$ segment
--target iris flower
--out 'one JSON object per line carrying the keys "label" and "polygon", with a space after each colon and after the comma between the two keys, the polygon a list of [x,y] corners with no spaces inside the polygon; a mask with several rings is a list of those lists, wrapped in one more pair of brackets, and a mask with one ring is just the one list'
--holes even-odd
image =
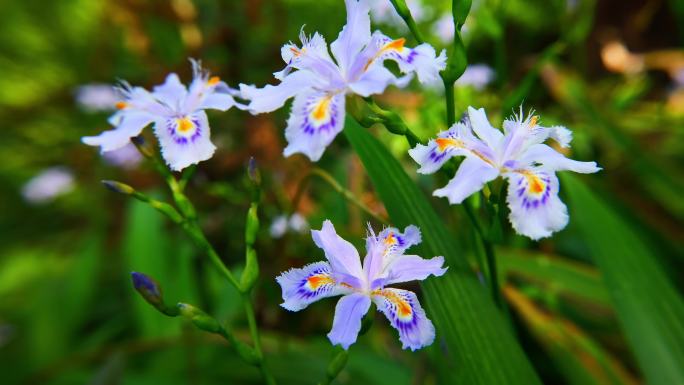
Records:
{"label": "iris flower", "polygon": [[[281,83],[260,88],[241,84],[241,96],[250,101],[248,108],[253,113],[271,112],[283,106],[288,99],[295,97],[285,133],[288,144],[284,151],[285,157],[300,152],[316,162],[321,157],[325,149],[343,128],[345,113],[345,94],[355,94],[365,97],[383,92],[389,85],[406,86],[415,72],[421,82],[437,82],[439,71],[445,68],[446,57],[444,51],[437,57],[433,46],[422,44],[414,48],[406,48],[404,38],[394,40],[377,31],[371,35],[368,0],[346,0],[347,14],[347,23],[337,38],[330,46],[331,56],[324,38],[318,32],[308,38],[303,32],[299,35],[302,42],[301,48],[292,43],[284,45],[280,53],[287,66],[283,70],[274,74]],[[398,77],[382,65],[387,59],[397,63],[400,71],[405,75]]]}
{"label": "iris flower", "polygon": [[298,311],[323,298],[342,295],[337,304],[332,329],[327,336],[334,345],[340,345],[345,349],[355,342],[361,327],[362,319],[373,301],[397,331],[404,348],[415,350],[431,344],[435,336],[434,326],[427,317],[415,294],[411,291],[385,287],[392,284],[426,279],[429,275],[441,276],[448,270],[442,267],[444,260],[441,256],[427,260],[415,255],[404,255],[405,250],[421,241],[420,230],[414,226],[408,226],[402,234],[396,228],[385,228],[377,237],[370,228],[366,243],[367,254],[362,264],[358,253],[354,246],[337,235],[331,221],[325,221],[320,231],[312,231],[312,237],[317,246],[324,250],[328,262],[317,262],[282,273],[276,280],[281,285],[284,302],[281,306],[290,311]]}
{"label": "iris flower", "polygon": [[582,162],[569,159],[544,143],[549,138],[553,139],[562,147],[568,147],[573,135],[568,129],[559,126],[545,127],[538,125],[539,117],[531,114],[525,118],[522,113],[503,122],[503,133],[490,125],[483,109],[476,110],[470,106],[465,119],[440,134],[426,145],[418,145],[409,151],[410,156],[420,165],[418,173],[429,174],[434,173],[452,156],[465,156],[455,176],[445,187],[434,191],[435,196],[448,198],[450,204],[458,204],[474,193],[482,189],[485,184],[501,175],[508,180],[507,202],[510,209],[509,219],[515,231],[534,240],[549,236],[567,226],[568,218],[566,205],[558,198],[559,182],[554,172],[566,170],[582,173],[594,173],[600,170],[595,162]]}
{"label": "iris flower", "polygon": [[116,104],[117,112],[108,119],[115,128],[95,136],[81,138],[85,144],[100,147],[102,152],[112,151],[123,147],[130,142],[131,138],[140,134],[143,129],[154,122],[154,132],[159,141],[163,158],[170,168],[176,171],[208,159],[213,155],[215,148],[210,139],[210,129],[205,109],[214,109],[225,111],[234,106],[243,107],[234,100],[228,86],[217,77],[211,77],[203,70],[198,62],[192,60],[194,77],[188,89],[183,85],[175,73],[169,74],[164,84],[154,87],[152,93],[141,87],[132,87],[124,82],[120,91],[125,98]]}

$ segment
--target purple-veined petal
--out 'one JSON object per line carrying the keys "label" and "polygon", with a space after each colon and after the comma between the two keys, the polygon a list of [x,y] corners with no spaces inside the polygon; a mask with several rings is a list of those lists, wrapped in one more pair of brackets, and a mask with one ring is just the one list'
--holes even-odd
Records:
{"label": "purple-veined petal", "polygon": [[445,187],[434,191],[433,195],[440,197],[447,197],[451,204],[460,204],[464,199],[483,188],[484,184],[496,178],[499,174],[499,170],[490,164],[475,156],[469,156],[464,159],[459,168],[456,174]]}
{"label": "purple-veined petal", "polygon": [[318,161],[327,147],[342,130],[344,125],[345,109],[345,97],[343,93],[331,94],[323,92],[309,92],[296,95],[285,133],[288,144],[283,153],[287,157],[295,153],[301,153],[307,156],[312,161]]}
{"label": "purple-veined petal", "polygon": [[333,276],[338,282],[347,284],[357,288],[362,288],[365,280],[361,265],[359,254],[353,245],[339,236],[336,232],[332,222],[328,220],[323,222],[322,230],[311,230],[312,236],[315,243],[319,248],[323,249],[332,269]]}
{"label": "purple-veined petal", "polygon": [[441,132],[436,139],[431,139],[427,145],[417,144],[415,148],[408,150],[409,154],[420,166],[417,172],[423,174],[430,174],[436,171],[447,161],[454,156],[467,154],[466,147],[468,142],[464,139],[464,134],[468,129],[463,123],[457,123],[448,130]]}
{"label": "purple-veined petal", "polygon": [[347,20],[346,24],[335,41],[331,43],[331,50],[339,66],[344,73],[348,73],[349,69],[353,65],[356,55],[371,41],[369,5],[367,0],[345,0],[347,15]]}
{"label": "purple-veined petal", "polygon": [[248,105],[249,111],[253,113],[264,113],[273,111],[283,106],[287,100],[300,93],[307,92],[313,84],[318,81],[313,73],[308,71],[296,71],[286,76],[278,85],[267,85],[261,89],[250,85],[240,84],[241,98],[251,101]]}
{"label": "purple-veined petal", "polygon": [[507,173],[508,187],[507,202],[511,212],[509,219],[515,231],[534,240],[550,236],[554,232],[561,230],[567,225],[568,219],[567,209],[564,203],[558,198],[559,184],[558,180],[554,173],[535,169],[523,170],[525,171]]}
{"label": "purple-veined petal", "polygon": [[430,259],[425,259],[416,255],[400,255],[392,259],[392,260],[386,268],[387,272],[383,285],[389,285],[395,283],[409,282],[417,280],[421,281],[429,277],[430,275],[439,276],[443,275],[447,271],[447,267],[443,267],[444,259],[441,255]]}
{"label": "purple-veined petal", "polygon": [[350,292],[350,290],[339,284],[333,279],[330,265],[326,262],[316,262],[305,266],[301,268],[294,268],[280,274],[276,279],[282,290],[282,297],[284,302],[280,305],[284,308],[291,311],[298,311],[303,309],[312,303],[324,298],[335,296]]}
{"label": "purple-veined petal", "polygon": [[502,144],[504,136],[501,131],[491,126],[488,120],[485,112],[483,108],[477,109],[470,107],[468,109],[468,117],[472,129],[476,134],[485,144],[496,152]]}
{"label": "purple-veined petal", "polygon": [[443,49],[438,56],[435,50],[430,44],[423,43],[411,50],[406,59],[411,66],[410,69],[416,73],[420,82],[424,84],[435,84],[440,81],[439,72],[445,69],[446,65],[446,53]]}
{"label": "purple-veined petal", "polygon": [[120,112],[116,114],[118,126],[113,129],[103,132],[96,136],[83,137],[82,142],[88,145],[100,147],[102,152],[112,151],[121,148],[130,143],[130,138],[139,135],[142,130],[148,125],[154,121],[155,117],[147,113],[135,111],[129,112]]}
{"label": "purple-veined petal", "polygon": [[544,144],[537,144],[530,147],[520,158],[519,162],[525,165],[539,164],[543,165],[544,169],[551,171],[559,171],[568,170],[580,173],[595,173],[602,169],[597,166],[596,162],[588,162],[572,160],[566,157],[549,146]]}
{"label": "purple-veined petal", "polygon": [[355,343],[360,330],[363,316],[368,312],[371,304],[371,300],[368,295],[360,293],[353,293],[344,296],[339,300],[336,306],[332,329],[327,336],[333,345],[340,345],[346,350],[351,344]]}
{"label": "purple-veined petal", "polygon": [[163,158],[172,170],[179,171],[189,166],[211,158],[216,148],[212,143],[210,139],[210,129],[205,111],[199,111],[191,115],[157,120],[154,126],[154,131],[159,141]]}
{"label": "purple-veined petal", "polygon": [[445,68],[446,64],[446,55],[444,51],[437,57],[433,47],[425,43],[413,48],[409,48],[405,46],[405,38],[400,38],[395,40],[390,38],[378,31],[374,32],[368,45],[356,56],[352,65],[347,73],[347,77],[352,80],[359,79],[367,72],[377,67],[381,67],[385,60],[391,60],[397,63],[402,73],[417,73],[420,83],[436,83],[439,79],[439,72]]}
{"label": "purple-veined petal", "polygon": [[382,285],[386,276],[387,267],[395,257],[402,255],[406,249],[421,242],[421,234],[419,228],[413,225],[407,226],[402,234],[397,228],[390,227],[383,230],[376,237],[369,223],[368,230],[368,235],[366,239],[366,244],[367,254],[363,262],[363,269],[366,274],[368,282],[373,286]]}
{"label": "purple-veined petal", "polygon": [[390,288],[373,291],[373,301],[381,312],[386,316],[390,323],[399,333],[399,338],[404,349],[410,348],[413,351],[429,345],[433,343],[435,336],[435,330],[432,322],[428,319],[417,298],[414,292],[405,290]]}

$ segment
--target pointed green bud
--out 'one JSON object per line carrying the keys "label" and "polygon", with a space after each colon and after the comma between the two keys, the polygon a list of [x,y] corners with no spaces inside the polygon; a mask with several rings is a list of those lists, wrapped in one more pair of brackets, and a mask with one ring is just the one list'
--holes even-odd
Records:
{"label": "pointed green bud", "polygon": [[242,273],[240,281],[241,290],[246,293],[250,291],[256,282],[259,276],[259,267],[256,253],[254,249],[248,246],[246,253],[246,262],[245,267]]}
{"label": "pointed green bud", "polygon": [[127,195],[131,195],[135,193],[135,189],[130,186],[120,182],[111,180],[102,180],[101,182],[105,187],[111,191]]}
{"label": "pointed green bud", "polygon": [[472,4],[472,0],[452,0],[452,11],[456,29],[460,31],[461,28],[464,24],[469,13]]}
{"label": "pointed green bud", "polygon": [[182,316],[188,319],[197,327],[202,330],[213,333],[221,333],[222,328],[218,321],[214,318],[210,316],[203,311],[191,305],[183,303],[178,303],[177,307],[179,311]]}
{"label": "pointed green bud", "polygon": [[245,232],[245,241],[247,246],[251,246],[255,243],[259,228],[259,221],[257,209],[257,205],[254,203],[252,203],[249,209],[246,217]]}

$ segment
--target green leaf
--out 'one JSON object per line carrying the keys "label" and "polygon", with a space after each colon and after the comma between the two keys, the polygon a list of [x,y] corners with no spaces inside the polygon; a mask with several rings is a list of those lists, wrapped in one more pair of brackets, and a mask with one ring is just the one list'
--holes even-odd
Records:
{"label": "green leaf", "polygon": [[348,118],[344,132],[363,163],[395,226],[402,227],[413,223],[421,229],[424,241],[415,252],[425,257],[440,255],[445,257],[450,270],[443,277],[426,279],[422,284],[428,312],[436,326],[437,334],[436,345],[443,341],[447,349],[445,357],[457,383],[472,385],[509,384],[533,385],[541,383],[504,318],[490,298],[486,287],[480,284],[448,230],[428,202],[424,195],[382,144],[354,121]]}
{"label": "green leaf", "polygon": [[657,260],[635,231],[592,192],[575,177],[562,175],[563,188],[567,191],[572,220],[583,236],[595,262],[602,274],[622,326],[639,364],[649,384],[654,385],[684,384],[684,303]]}
{"label": "green leaf", "polygon": [[622,364],[587,333],[569,320],[548,312],[539,307],[536,303],[512,286],[506,286],[504,290],[504,295],[534,338],[540,343],[568,384],[573,385],[634,385],[638,383]]}

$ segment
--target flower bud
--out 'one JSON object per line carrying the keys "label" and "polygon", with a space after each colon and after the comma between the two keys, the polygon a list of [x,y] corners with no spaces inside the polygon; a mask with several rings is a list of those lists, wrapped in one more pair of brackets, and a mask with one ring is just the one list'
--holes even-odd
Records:
{"label": "flower bud", "polygon": [[455,26],[459,31],[464,24],[467,16],[471,8],[472,0],[453,0],[452,6],[452,10]]}
{"label": "flower bud", "polygon": [[137,292],[150,304],[156,307],[163,303],[162,292],[161,288],[157,282],[152,278],[142,273],[136,272],[132,272],[131,274],[134,287]]}
{"label": "flower bud", "polygon": [[130,186],[120,182],[111,180],[104,180],[100,182],[105,186],[105,187],[111,191],[127,195],[132,195],[136,191]]}
{"label": "flower bud", "polygon": [[245,241],[248,246],[252,246],[255,242],[258,232],[260,226],[257,210],[257,205],[253,203],[250,207],[247,214],[246,218],[245,231]]}
{"label": "flower bud", "polygon": [[220,333],[222,328],[218,321],[214,318],[210,316],[203,311],[191,305],[183,303],[178,303],[177,307],[179,311],[182,316],[188,319],[197,327],[202,330],[213,333]]}
{"label": "flower bud", "polygon": [[248,175],[251,181],[255,184],[260,185],[261,181],[261,178],[256,159],[254,157],[250,157],[249,161],[248,162]]}
{"label": "flower bud", "polygon": [[156,280],[142,273],[136,272],[131,273],[133,284],[135,289],[143,298],[147,302],[165,315],[173,317],[178,315],[178,311],[176,308],[167,306],[163,301],[162,289]]}
{"label": "flower bud", "polygon": [[139,135],[132,138],[131,137],[131,141],[141,153],[141,154],[147,158],[151,158],[154,154],[154,152],[151,147],[147,143],[142,135]]}
{"label": "flower bud", "polygon": [[246,253],[246,262],[244,270],[242,273],[240,281],[241,290],[246,293],[250,291],[256,282],[258,278],[259,274],[259,267],[256,253],[252,247],[248,247]]}

